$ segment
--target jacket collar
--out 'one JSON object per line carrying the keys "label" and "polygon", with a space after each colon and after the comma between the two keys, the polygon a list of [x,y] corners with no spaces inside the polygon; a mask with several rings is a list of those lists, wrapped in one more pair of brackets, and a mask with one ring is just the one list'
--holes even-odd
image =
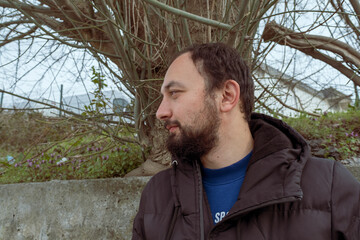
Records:
{"label": "jacket collar", "polygon": [[301,199],[303,194],[300,183],[303,169],[310,154],[310,149],[304,138],[292,128],[282,121],[262,114],[253,113],[250,127],[254,140],[254,144],[253,155],[249,163],[246,175],[237,201],[230,213],[235,212],[243,212],[271,204]]}
{"label": "jacket collar", "polygon": [[[302,198],[302,192],[300,184],[302,171],[310,152],[308,145],[301,135],[282,121],[262,114],[253,113],[250,127],[254,140],[254,147],[252,157],[250,160],[244,182],[240,191],[238,199],[226,218],[230,218],[233,215],[249,211],[253,209],[278,202],[291,201]],[[198,211],[198,199],[199,185],[198,179],[201,174],[196,166],[195,161],[193,163],[183,162],[179,162],[176,171],[172,178],[175,197],[181,206],[183,212],[189,214]]]}

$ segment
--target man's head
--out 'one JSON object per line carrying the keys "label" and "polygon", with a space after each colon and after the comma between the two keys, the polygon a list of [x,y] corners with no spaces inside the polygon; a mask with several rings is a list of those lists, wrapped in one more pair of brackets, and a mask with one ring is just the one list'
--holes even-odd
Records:
{"label": "man's head", "polygon": [[222,43],[209,43],[205,44],[195,44],[181,51],[175,58],[187,52],[191,53],[191,57],[200,74],[204,77],[207,93],[210,94],[216,89],[221,89],[226,81],[231,79],[236,81],[240,87],[240,109],[244,114],[245,120],[250,121],[251,115],[254,105],[254,84],[248,66],[238,53],[238,51]]}
{"label": "man's head", "polygon": [[[230,94],[232,107],[236,106],[236,111],[241,112],[244,119],[249,119],[253,103],[253,84],[249,76],[249,71],[246,65],[235,50],[222,44],[204,44],[191,46],[180,53],[171,64],[165,76],[161,91],[163,95],[163,99],[157,112],[157,118],[163,121],[170,134],[167,146],[170,152],[177,158],[195,159],[203,156],[216,146],[219,140],[219,128],[221,124],[221,112],[226,112],[229,104],[224,105],[223,95],[227,98],[227,91]],[[247,97],[242,96],[242,92],[248,95]]]}

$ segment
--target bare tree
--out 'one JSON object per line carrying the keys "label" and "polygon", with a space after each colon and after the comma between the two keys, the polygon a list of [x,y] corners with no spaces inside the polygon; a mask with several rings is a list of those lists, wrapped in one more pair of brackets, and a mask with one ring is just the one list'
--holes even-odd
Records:
{"label": "bare tree", "polygon": [[[133,97],[134,103],[133,114],[134,126],[138,134],[140,144],[149,151],[145,164],[140,170],[141,174],[152,174],[170,162],[163,148],[163,141],[164,137],[162,128],[156,120],[155,113],[161,97],[159,91],[165,71],[172,55],[179,50],[192,43],[213,42],[224,42],[236,48],[254,70],[264,61],[268,52],[272,50],[276,43],[282,43],[279,33],[275,36],[269,34],[268,30],[272,25],[267,25],[263,40],[260,35],[265,24],[280,19],[281,25],[294,25],[295,21],[292,16],[308,10],[299,10],[294,7],[291,12],[286,8],[291,4],[287,1],[272,0],[268,1],[256,0],[251,1],[217,0],[212,1],[206,0],[187,1],[173,0],[168,1],[150,0],[0,0],[0,33],[3,38],[0,42],[0,47],[13,42],[18,42],[26,40],[34,41],[41,39],[51,40],[74,49],[82,49],[92,55],[109,72],[114,76],[113,81]],[[340,9],[343,5],[338,2],[331,2],[345,22],[352,22],[353,26],[348,24],[352,30],[357,29],[354,19]],[[357,66],[358,55],[344,56],[352,67]],[[315,46],[320,49],[319,45],[335,46],[336,42],[327,40]],[[351,79],[356,83],[358,75],[354,74]],[[318,9],[313,11],[319,13],[324,10]],[[264,43],[265,39],[274,43]],[[323,21],[319,26],[328,21]],[[259,98],[258,104],[262,104]]]}
{"label": "bare tree", "polygon": [[[100,62],[112,72],[126,89],[135,98],[134,113],[135,127],[139,134],[140,141],[144,147],[153,146],[149,157],[154,162],[159,161],[164,165],[167,161],[163,160],[162,136],[155,120],[155,111],[160,98],[159,87],[167,65],[172,54],[187,45],[198,42],[222,41],[236,47],[246,59],[250,62],[254,38],[260,21],[266,12],[275,5],[278,1],[226,1],[222,0],[214,1],[171,1],[166,4],[155,0],[127,0],[123,1],[101,0],[90,1],[86,0],[41,0],[37,1],[15,0],[1,0],[0,5],[3,9],[3,20],[1,24],[1,29],[6,32],[2,45],[27,38],[32,39],[47,37],[74,48],[82,48],[88,51]],[[114,63],[119,71],[113,71]]]}

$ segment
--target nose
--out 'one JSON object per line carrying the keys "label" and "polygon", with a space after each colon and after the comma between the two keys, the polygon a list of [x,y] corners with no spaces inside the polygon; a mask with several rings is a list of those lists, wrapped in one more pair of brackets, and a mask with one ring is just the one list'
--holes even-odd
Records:
{"label": "nose", "polygon": [[166,120],[171,118],[171,114],[172,114],[169,104],[164,97],[161,102],[158,108],[156,113],[156,117],[160,120]]}

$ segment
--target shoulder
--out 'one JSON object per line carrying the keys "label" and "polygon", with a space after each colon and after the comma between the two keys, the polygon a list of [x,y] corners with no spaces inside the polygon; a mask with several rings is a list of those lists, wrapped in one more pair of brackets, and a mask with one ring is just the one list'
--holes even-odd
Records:
{"label": "shoulder", "polygon": [[310,157],[307,161],[304,167],[302,175],[302,185],[306,187],[308,185],[313,185],[321,187],[329,190],[330,192],[333,179],[333,175],[336,162],[336,161],[328,159],[314,157]]}
{"label": "shoulder", "polygon": [[336,161],[332,160],[314,157],[310,157],[304,167],[302,176],[301,181],[301,186],[303,190],[304,194],[304,198],[310,197],[313,199],[321,200],[321,199],[325,202],[327,202],[334,197],[334,194],[337,195],[347,194],[349,191],[353,191],[352,194],[359,194],[360,188],[360,184],[344,166],[340,163]]}
{"label": "shoulder", "polygon": [[144,193],[146,191],[151,191],[158,190],[164,188],[170,187],[171,186],[170,182],[171,178],[171,173],[172,169],[166,169],[156,174],[152,177],[151,178],[147,184],[144,189]]}
{"label": "shoulder", "polygon": [[163,204],[167,202],[172,198],[171,175],[171,169],[167,169],[158,173],[152,177],[146,185],[142,193],[141,198],[140,206],[149,210],[150,209],[156,209]]}
{"label": "shoulder", "polygon": [[359,183],[352,175],[349,170],[346,169],[341,163],[334,160],[327,159],[314,157],[310,157],[305,166],[303,172],[303,177],[316,178],[322,182],[322,183],[326,182],[329,183],[329,184],[342,178],[347,179],[351,182],[358,183]]}
{"label": "shoulder", "polygon": [[312,184],[320,183],[322,187],[326,187],[333,188],[333,182],[338,180],[342,178],[347,179],[356,183],[357,181],[347,169],[340,163],[334,160],[327,159],[314,157],[310,157],[306,163],[303,170],[302,177],[302,181],[307,179],[311,181],[311,185]]}

